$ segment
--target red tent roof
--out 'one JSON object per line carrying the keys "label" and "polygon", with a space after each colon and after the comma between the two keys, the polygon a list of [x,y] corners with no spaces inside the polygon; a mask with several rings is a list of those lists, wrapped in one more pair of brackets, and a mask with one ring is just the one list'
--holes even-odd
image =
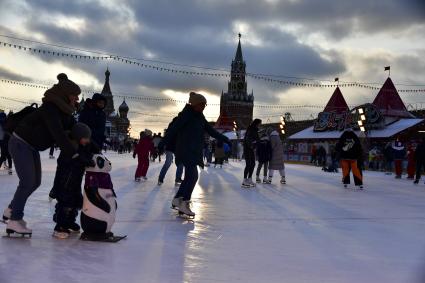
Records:
{"label": "red tent roof", "polygon": [[378,93],[373,103],[380,111],[382,115],[403,118],[414,118],[414,116],[410,113],[408,111],[400,97],[391,79],[388,78]]}
{"label": "red tent roof", "polygon": [[217,129],[221,129],[227,131],[232,131],[233,129],[233,122],[225,113],[221,113],[215,124],[214,128]]}
{"label": "red tent roof", "polygon": [[349,108],[339,88],[340,87],[337,87],[328,102],[323,112],[334,112],[339,114],[342,113],[349,111]]}

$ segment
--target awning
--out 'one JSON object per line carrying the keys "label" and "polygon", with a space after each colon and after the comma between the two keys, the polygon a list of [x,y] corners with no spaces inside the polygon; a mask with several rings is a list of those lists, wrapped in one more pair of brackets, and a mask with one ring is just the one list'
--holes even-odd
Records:
{"label": "awning", "polygon": [[[368,132],[368,138],[386,138],[391,137],[403,131],[420,123],[424,121],[424,119],[401,119],[397,121],[386,126],[385,128],[377,130],[372,130]],[[312,126],[293,135],[288,138],[292,140],[299,139],[338,139],[341,135],[343,131],[337,131],[313,132],[313,126]],[[361,131],[357,131],[356,134],[359,135]]]}

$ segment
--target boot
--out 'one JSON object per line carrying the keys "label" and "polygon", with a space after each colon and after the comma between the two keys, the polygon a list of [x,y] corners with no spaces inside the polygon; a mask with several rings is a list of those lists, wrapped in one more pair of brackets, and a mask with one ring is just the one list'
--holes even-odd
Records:
{"label": "boot", "polygon": [[186,201],[182,200],[181,204],[178,210],[179,210],[179,213],[181,213],[194,218],[195,214],[190,208],[190,201]]}
{"label": "boot", "polygon": [[257,174],[256,179],[256,183],[261,183],[261,180],[259,176]]}
{"label": "boot", "polygon": [[11,209],[8,207],[4,210],[2,220],[4,223],[8,223],[7,222],[10,218],[12,213],[12,209]]}
{"label": "boot", "polygon": [[61,226],[57,224],[54,229],[53,236],[54,237],[60,239],[65,239],[69,238],[70,234],[70,233],[69,229],[62,227]]}
{"label": "boot", "polygon": [[280,183],[282,184],[286,184],[286,180],[284,175],[283,177],[282,175]]}
{"label": "boot", "polygon": [[26,222],[22,220],[9,220],[7,224],[6,233],[9,235],[15,233],[19,234],[23,236],[27,235],[31,236],[32,234],[32,230],[26,227]]}
{"label": "boot", "polygon": [[182,197],[176,197],[178,198],[173,198],[172,203],[172,207],[173,209],[177,209],[181,206],[182,202]]}
{"label": "boot", "polygon": [[248,178],[245,178],[242,184],[243,189],[244,188],[248,188],[251,187],[250,183]]}

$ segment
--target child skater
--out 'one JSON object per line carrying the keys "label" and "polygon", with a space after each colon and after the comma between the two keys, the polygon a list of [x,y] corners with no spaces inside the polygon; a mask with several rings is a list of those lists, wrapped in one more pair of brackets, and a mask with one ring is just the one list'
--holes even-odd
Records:
{"label": "child skater", "polygon": [[149,156],[153,153],[155,149],[152,140],[152,131],[146,129],[140,133],[140,138],[139,142],[135,148],[133,155],[133,158],[136,158],[136,154],[138,157],[138,165],[135,174],[135,181],[140,182],[142,178],[145,182],[147,179],[146,175],[149,167]]}
{"label": "child skater", "polygon": [[49,195],[57,199],[57,203],[55,207],[55,212],[53,219],[56,224],[54,231],[53,236],[57,238],[64,239],[68,238],[71,232],[80,232],[80,227],[76,222],[76,218],[82,206],[82,196],[81,187],[82,181],[86,167],[93,165],[92,157],[93,153],[98,151],[94,145],[90,144],[91,131],[89,127],[82,123],[76,123],[72,128],[70,136],[71,142],[78,146],[78,153],[74,156],[68,156],[61,151],[57,161],[57,167],[53,187]]}
{"label": "child skater", "polygon": [[218,141],[217,141],[214,153],[215,162],[214,167],[215,169],[217,165],[220,165],[220,168],[222,168],[223,162],[226,156],[225,155],[224,145],[222,141],[220,140]]}

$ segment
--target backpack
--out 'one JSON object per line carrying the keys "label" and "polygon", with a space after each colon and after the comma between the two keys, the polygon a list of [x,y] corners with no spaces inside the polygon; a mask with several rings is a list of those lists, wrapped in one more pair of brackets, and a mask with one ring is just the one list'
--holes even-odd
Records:
{"label": "backpack", "polygon": [[4,130],[10,134],[12,134],[19,124],[25,117],[34,112],[38,109],[38,103],[34,103],[30,105],[32,106],[27,106],[18,112],[10,115],[6,118],[6,121],[4,125]]}

